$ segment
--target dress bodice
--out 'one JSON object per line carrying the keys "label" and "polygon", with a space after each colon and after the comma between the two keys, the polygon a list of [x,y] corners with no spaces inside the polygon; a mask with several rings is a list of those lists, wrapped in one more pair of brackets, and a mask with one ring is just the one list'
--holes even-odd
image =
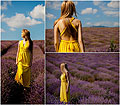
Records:
{"label": "dress bodice", "polygon": [[25,44],[23,44],[23,40],[22,40],[19,45],[20,45],[20,50],[21,54],[23,52],[29,51],[28,47],[29,47],[28,41],[27,40]]}
{"label": "dress bodice", "polygon": [[29,44],[29,42],[27,40],[25,44],[23,44],[23,39],[19,44],[19,51],[18,62],[22,62],[23,65],[28,66],[30,65],[30,59],[31,61],[30,57]]}
{"label": "dress bodice", "polygon": [[66,79],[65,74],[64,72],[61,76],[61,82],[66,82]]}

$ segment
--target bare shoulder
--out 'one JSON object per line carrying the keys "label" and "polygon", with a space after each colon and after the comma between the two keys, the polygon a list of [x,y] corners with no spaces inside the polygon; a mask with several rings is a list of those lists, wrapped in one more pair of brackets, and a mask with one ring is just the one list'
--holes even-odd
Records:
{"label": "bare shoulder", "polygon": [[17,43],[19,44],[23,41],[21,40]]}
{"label": "bare shoulder", "polygon": [[82,24],[80,20],[78,19],[74,19],[74,22],[80,24],[81,25]]}
{"label": "bare shoulder", "polygon": [[18,47],[19,47],[22,40],[21,39],[18,43]]}
{"label": "bare shoulder", "polygon": [[58,20],[58,24],[60,24],[60,25],[65,22],[68,21],[68,18],[62,18]]}
{"label": "bare shoulder", "polygon": [[54,21],[54,25],[58,20],[58,19]]}
{"label": "bare shoulder", "polygon": [[56,26],[58,24],[59,20],[58,18],[56,21],[55,19],[54,26]]}
{"label": "bare shoulder", "polygon": [[80,20],[75,18],[74,21],[81,22]]}

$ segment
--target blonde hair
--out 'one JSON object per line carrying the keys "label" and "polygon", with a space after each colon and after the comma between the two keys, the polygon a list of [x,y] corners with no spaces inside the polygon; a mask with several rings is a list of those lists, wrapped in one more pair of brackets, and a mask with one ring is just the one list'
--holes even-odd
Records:
{"label": "blonde hair", "polygon": [[61,6],[61,17],[63,18],[64,16],[64,18],[68,17],[72,17],[74,13],[76,17],[77,16],[76,11],[75,4],[71,1],[64,1]]}
{"label": "blonde hair", "polygon": [[55,20],[54,27],[56,25],[58,21],[62,18],[72,17],[74,13],[76,17],[77,17],[75,5],[72,1],[63,1],[63,3],[61,5],[61,14],[60,18],[56,21]]}
{"label": "blonde hair", "polygon": [[23,35],[28,37],[29,40],[30,38],[30,31],[26,29],[24,29],[21,31],[25,34]]}
{"label": "blonde hair", "polygon": [[33,49],[33,43],[30,37],[30,31],[26,29],[23,29],[22,31],[24,34],[24,36],[27,36],[29,41],[29,49],[32,53]]}
{"label": "blonde hair", "polygon": [[66,63],[61,63],[60,68],[62,72],[67,73],[68,72],[67,65]]}

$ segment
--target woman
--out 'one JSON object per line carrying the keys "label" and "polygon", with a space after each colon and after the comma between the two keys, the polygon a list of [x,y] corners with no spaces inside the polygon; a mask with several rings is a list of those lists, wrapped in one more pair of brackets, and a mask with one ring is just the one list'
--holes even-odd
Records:
{"label": "woman", "polygon": [[21,37],[22,35],[23,40],[21,41],[19,41],[17,54],[16,58],[16,62],[17,66],[18,66],[17,71],[15,78],[15,79],[19,85],[20,84],[24,86],[22,87],[30,87],[30,73],[32,64],[33,48],[33,43],[30,37],[30,33],[27,29],[23,29],[22,32]]}
{"label": "woman", "polygon": [[67,64],[63,63],[60,65],[61,73],[62,71],[61,80],[60,94],[60,101],[66,103],[68,103],[70,95],[70,84],[69,75],[68,71]]}
{"label": "woman", "polygon": [[[61,17],[57,20],[55,21],[54,26],[54,45],[56,52],[84,52],[82,37],[82,25],[80,20],[76,19],[73,17],[72,17],[74,13],[76,17],[77,16],[76,13],[76,11],[74,3],[71,1],[64,1],[61,6]],[[59,46],[59,40],[58,36],[60,32],[60,37],[61,41]]]}

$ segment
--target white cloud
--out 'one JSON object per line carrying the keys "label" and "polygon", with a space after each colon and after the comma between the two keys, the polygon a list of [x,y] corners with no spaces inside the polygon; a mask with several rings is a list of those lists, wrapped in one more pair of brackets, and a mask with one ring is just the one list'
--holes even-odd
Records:
{"label": "white cloud", "polygon": [[118,22],[105,21],[101,21],[103,22],[97,22],[92,25],[96,26],[118,26]]}
{"label": "white cloud", "polygon": [[0,28],[0,32],[5,32],[5,30]]}
{"label": "white cloud", "polygon": [[119,15],[119,11],[118,13],[119,9],[118,11],[119,6],[119,2],[117,1],[112,1],[108,3],[107,2],[97,1],[93,1],[93,4],[98,6],[100,9],[101,7],[101,9],[105,15],[110,16],[111,16],[115,17]]}
{"label": "white cloud", "polygon": [[119,8],[119,1],[112,1],[106,5],[109,7],[116,8]]}
{"label": "white cloud", "polygon": [[14,28],[10,28],[11,31],[16,31],[16,29]]}
{"label": "white cloud", "polygon": [[[46,3],[46,7],[49,8],[57,10],[60,10],[61,8],[61,6],[62,2],[60,1],[56,1],[52,2],[54,1],[50,2],[52,1],[47,1]],[[73,1],[76,6],[78,3],[77,1]]]}
{"label": "white cloud", "polygon": [[[16,15],[9,18],[5,18],[5,17],[1,20],[4,22],[10,27],[13,28],[18,28],[28,26],[36,25],[37,24],[41,24],[41,22],[34,19],[32,19],[29,17],[25,17],[24,14],[20,14],[16,13]],[[12,30],[13,30],[13,29],[12,28]]]}
{"label": "white cloud", "polygon": [[86,25],[91,26],[93,24],[91,22],[87,22]]}
{"label": "white cloud", "polygon": [[115,26],[113,27],[119,26],[119,23],[117,22],[105,21],[102,21],[94,23],[88,22],[86,22],[85,25],[88,26],[109,26],[107,27]]}
{"label": "white cloud", "polygon": [[109,11],[118,10],[118,8],[114,8],[108,7],[106,3],[102,3],[99,7],[104,11]]}
{"label": "white cloud", "polygon": [[38,6],[35,6],[33,10],[30,12],[30,16],[33,18],[40,19],[44,20],[45,12],[45,6],[41,5],[36,5]]}
{"label": "white cloud", "polygon": [[0,20],[2,20],[2,17],[3,19],[5,15],[3,14],[1,15],[0,16]]}
{"label": "white cloud", "polygon": [[63,4],[59,1],[57,1],[51,2],[52,1],[47,1],[46,3],[46,7],[49,8],[57,10],[61,9],[61,4]]}
{"label": "white cloud", "polygon": [[93,14],[95,14],[98,10],[97,9],[93,9]]}
{"label": "white cloud", "polygon": [[[63,3],[60,1],[53,1],[55,2],[51,1],[47,1],[46,3],[46,7],[49,8],[57,10],[60,10],[61,9],[61,5]],[[73,1],[76,6],[78,3],[77,1]]]}
{"label": "white cloud", "polygon": [[4,1],[3,5],[0,6],[0,9],[5,10],[7,9],[7,3],[5,2]]}
{"label": "white cloud", "polygon": [[104,15],[105,14],[109,16],[113,15],[111,16],[115,17],[113,16],[118,16],[119,14],[119,12],[117,11],[104,11]]}
{"label": "white cloud", "polygon": [[119,26],[119,23],[118,22],[114,22],[113,26],[114,25],[115,26]]}
{"label": "white cloud", "polygon": [[49,13],[45,16],[48,18],[50,19],[48,20],[54,19],[57,17],[52,14]]}
{"label": "white cloud", "polygon": [[84,19],[86,20],[90,20],[92,19],[88,17],[86,18]]}
{"label": "white cloud", "polygon": [[96,5],[96,6],[101,4],[103,2],[99,1],[93,1],[93,4]]}
{"label": "white cloud", "polygon": [[0,9],[5,10],[7,10],[7,6],[10,5],[11,5],[11,1],[4,1],[2,5],[1,4]]}
{"label": "white cloud", "polygon": [[97,22],[93,25],[96,26],[108,26],[112,23],[110,22],[104,21],[106,22],[103,21],[101,22]]}
{"label": "white cloud", "polygon": [[98,10],[97,9],[87,8],[83,10],[82,9],[81,14],[93,14],[97,13]]}
{"label": "white cloud", "polygon": [[78,3],[77,1],[73,1],[76,6]]}

